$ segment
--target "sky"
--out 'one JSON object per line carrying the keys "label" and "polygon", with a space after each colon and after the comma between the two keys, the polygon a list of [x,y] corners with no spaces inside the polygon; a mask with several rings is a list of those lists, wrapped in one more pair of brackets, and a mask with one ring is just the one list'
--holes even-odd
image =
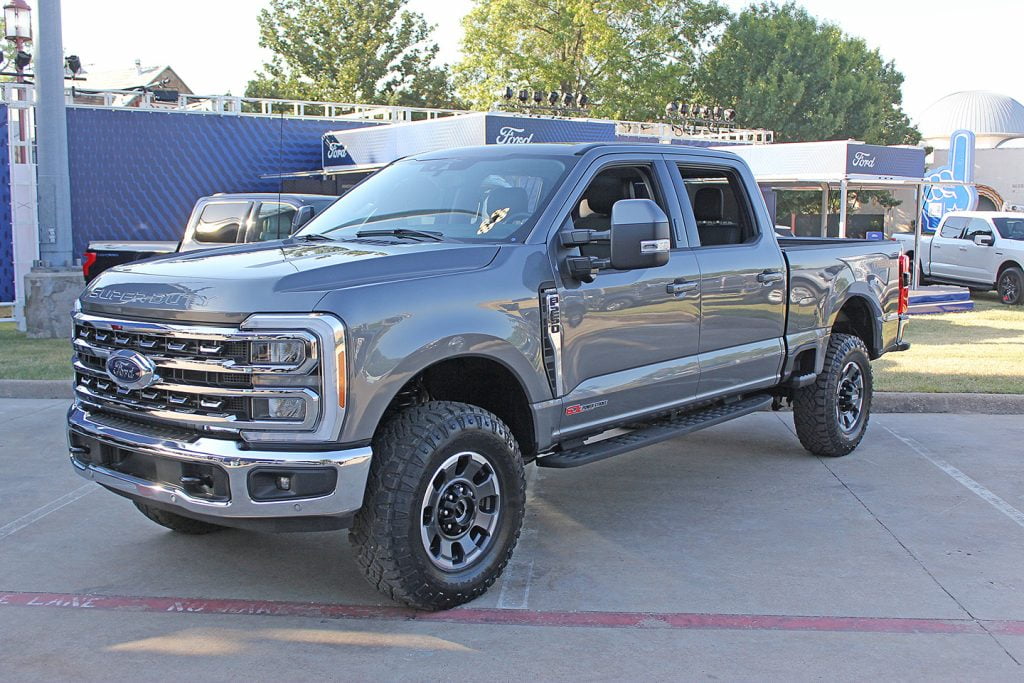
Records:
{"label": "sky", "polygon": [[[869,46],[878,48],[904,75],[904,108],[915,122],[930,104],[948,93],[964,90],[994,90],[1024,101],[1024,71],[1021,67],[1021,28],[1024,18],[1024,4],[1019,0],[863,0],[798,0],[811,14],[840,26],[846,33],[865,39]],[[92,66],[97,70],[131,67],[137,58],[145,65],[170,64],[196,94],[242,93],[249,78],[268,56],[258,45],[257,14],[265,0],[122,0],[62,0],[62,15],[65,54],[79,54],[87,70]],[[450,63],[458,60],[461,36],[460,18],[472,7],[472,0],[410,0],[409,8],[422,13],[436,28],[441,61]],[[750,4],[748,0],[723,0],[735,12]]]}

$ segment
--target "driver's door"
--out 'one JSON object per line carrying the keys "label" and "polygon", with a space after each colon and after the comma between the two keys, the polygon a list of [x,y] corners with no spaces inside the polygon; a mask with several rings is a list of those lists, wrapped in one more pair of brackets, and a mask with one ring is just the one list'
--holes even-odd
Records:
{"label": "driver's door", "polygon": [[590,431],[596,423],[635,416],[657,407],[667,407],[685,402],[696,394],[699,372],[697,359],[700,312],[700,278],[696,260],[681,229],[679,209],[668,190],[672,187],[663,162],[615,154],[611,160],[597,161],[577,187],[560,226],[580,229],[609,230],[611,207],[620,199],[654,199],[665,212],[673,227],[673,246],[668,263],[660,267],[631,270],[601,270],[590,284],[572,279],[564,272],[564,258],[575,255],[607,256],[607,245],[596,244],[568,249],[559,248],[557,237],[553,238],[553,254],[562,278],[557,287],[560,308],[563,403],[562,435]]}

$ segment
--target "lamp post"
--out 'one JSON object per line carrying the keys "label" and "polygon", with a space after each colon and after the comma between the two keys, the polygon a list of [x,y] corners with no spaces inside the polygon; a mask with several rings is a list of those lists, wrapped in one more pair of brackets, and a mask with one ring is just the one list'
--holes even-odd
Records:
{"label": "lamp post", "polygon": [[[32,41],[31,8],[25,0],[9,0],[3,7],[5,26],[5,38],[14,44],[15,48],[14,64],[16,69],[16,82],[22,85],[25,81],[24,72],[31,60],[31,56],[25,49],[26,45]],[[19,107],[18,118],[19,142],[27,143],[27,124],[25,110]],[[20,145],[16,153],[17,163],[28,163],[29,146],[25,145]],[[17,100],[26,100],[25,93],[23,88],[16,88]]]}

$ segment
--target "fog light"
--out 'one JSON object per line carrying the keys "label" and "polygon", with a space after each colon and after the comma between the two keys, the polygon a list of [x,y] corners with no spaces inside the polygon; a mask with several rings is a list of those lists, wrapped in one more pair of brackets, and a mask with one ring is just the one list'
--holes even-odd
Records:
{"label": "fog light", "polygon": [[257,341],[252,343],[250,356],[253,363],[276,365],[295,365],[301,363],[305,358],[305,343],[299,340],[278,340],[276,341]]}
{"label": "fog light", "polygon": [[301,420],[305,418],[305,400],[298,398],[253,398],[252,403],[252,415],[255,420]]}

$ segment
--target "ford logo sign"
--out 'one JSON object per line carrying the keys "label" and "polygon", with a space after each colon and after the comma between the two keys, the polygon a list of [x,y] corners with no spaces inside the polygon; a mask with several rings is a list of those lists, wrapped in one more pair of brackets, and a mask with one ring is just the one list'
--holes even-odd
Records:
{"label": "ford logo sign", "polygon": [[124,349],[112,353],[108,356],[105,366],[107,373],[116,384],[125,389],[142,389],[151,385],[157,380],[155,363],[147,357],[135,351]]}

